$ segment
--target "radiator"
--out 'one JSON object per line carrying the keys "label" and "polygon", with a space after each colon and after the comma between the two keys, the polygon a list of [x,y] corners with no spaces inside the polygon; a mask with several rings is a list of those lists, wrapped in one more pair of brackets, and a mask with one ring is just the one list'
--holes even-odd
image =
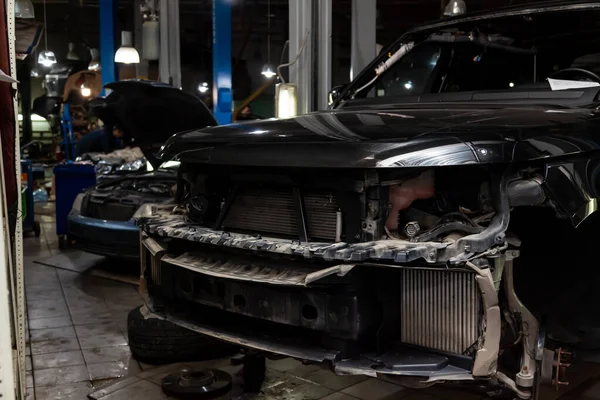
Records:
{"label": "radiator", "polygon": [[133,217],[138,207],[137,205],[123,204],[113,202],[97,203],[90,200],[85,207],[84,215],[91,218],[113,221],[127,221]]}
{"label": "radiator", "polygon": [[401,317],[401,337],[403,343],[434,349],[450,353],[463,354],[476,342],[480,334],[480,323],[481,303],[480,294],[474,273],[468,271],[452,270],[402,269]]}
{"label": "radiator", "polygon": [[[243,191],[237,195],[223,223],[223,228],[242,231],[298,237],[299,232],[298,225],[299,218],[296,209],[292,188],[288,190],[276,190],[260,189]],[[330,193],[320,192],[309,192],[301,194],[304,208],[308,235],[310,239],[315,240],[335,241],[336,235],[336,213],[339,208],[335,199]]]}

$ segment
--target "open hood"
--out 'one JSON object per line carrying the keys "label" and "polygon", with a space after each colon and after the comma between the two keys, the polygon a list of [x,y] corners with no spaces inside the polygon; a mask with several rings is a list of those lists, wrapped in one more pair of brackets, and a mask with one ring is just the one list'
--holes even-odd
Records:
{"label": "open hood", "polygon": [[153,154],[169,137],[178,132],[218,125],[212,114],[203,102],[198,98],[161,82],[133,80],[114,82],[104,86],[112,91],[106,98],[92,100],[89,104],[92,113],[101,119],[110,130],[116,124],[121,125],[133,138],[135,145],[139,146],[152,164],[156,164]]}

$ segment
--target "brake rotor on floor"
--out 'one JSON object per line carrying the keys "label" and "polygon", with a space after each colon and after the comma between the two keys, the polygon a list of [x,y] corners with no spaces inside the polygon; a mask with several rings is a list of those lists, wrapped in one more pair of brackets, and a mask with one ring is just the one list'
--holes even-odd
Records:
{"label": "brake rotor on floor", "polygon": [[176,373],[171,374],[165,377],[162,382],[162,389],[165,394],[178,398],[191,399],[211,399],[226,394],[232,387],[232,377],[227,373],[223,371],[215,369],[193,370],[188,370],[184,369]]}

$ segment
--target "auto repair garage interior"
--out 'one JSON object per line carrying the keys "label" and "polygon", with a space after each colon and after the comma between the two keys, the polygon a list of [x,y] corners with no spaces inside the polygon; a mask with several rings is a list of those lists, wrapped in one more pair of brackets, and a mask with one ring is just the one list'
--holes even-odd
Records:
{"label": "auto repair garage interior", "polygon": [[2,243],[0,279],[0,396],[4,399],[50,400],[267,399],[307,400],[600,399],[600,278],[597,271],[598,218],[600,55],[597,50],[600,27],[600,0],[0,0],[0,50]]}

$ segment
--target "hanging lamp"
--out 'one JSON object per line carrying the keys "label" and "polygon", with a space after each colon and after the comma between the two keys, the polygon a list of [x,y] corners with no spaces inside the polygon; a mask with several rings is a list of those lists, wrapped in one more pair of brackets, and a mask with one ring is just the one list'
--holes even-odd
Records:
{"label": "hanging lamp", "polygon": [[135,48],[133,47],[132,32],[128,31],[121,31],[121,47],[116,51],[114,61],[118,63],[129,64],[135,64],[140,63],[140,59],[139,54]]}
{"label": "hanging lamp", "polygon": [[31,0],[16,0],[14,4],[15,17],[25,19],[34,19],[35,15],[34,8]]}
{"label": "hanging lamp", "polygon": [[444,16],[450,17],[455,16],[462,15],[466,14],[466,4],[464,0],[450,0],[444,11]]}
{"label": "hanging lamp", "polygon": [[271,39],[271,34],[270,30],[271,26],[271,15],[270,0],[268,0],[268,11],[267,15],[268,21],[268,36],[267,47],[268,45],[267,52],[268,56],[267,57],[267,63],[263,67],[261,73],[264,76],[268,79],[273,78],[276,74],[276,73],[273,67],[270,63]]}
{"label": "hanging lamp", "polygon": [[52,65],[56,64],[57,60],[55,55],[53,51],[49,50],[48,49],[47,27],[46,8],[46,0],[43,1],[44,21],[44,28],[45,46],[45,50],[40,53],[38,57],[38,64],[39,64],[49,69]]}
{"label": "hanging lamp", "polygon": [[68,52],[66,57],[68,61],[69,60],[73,61],[80,60],[80,57],[76,54],[75,49],[75,44],[71,42],[69,42],[68,45]]}

